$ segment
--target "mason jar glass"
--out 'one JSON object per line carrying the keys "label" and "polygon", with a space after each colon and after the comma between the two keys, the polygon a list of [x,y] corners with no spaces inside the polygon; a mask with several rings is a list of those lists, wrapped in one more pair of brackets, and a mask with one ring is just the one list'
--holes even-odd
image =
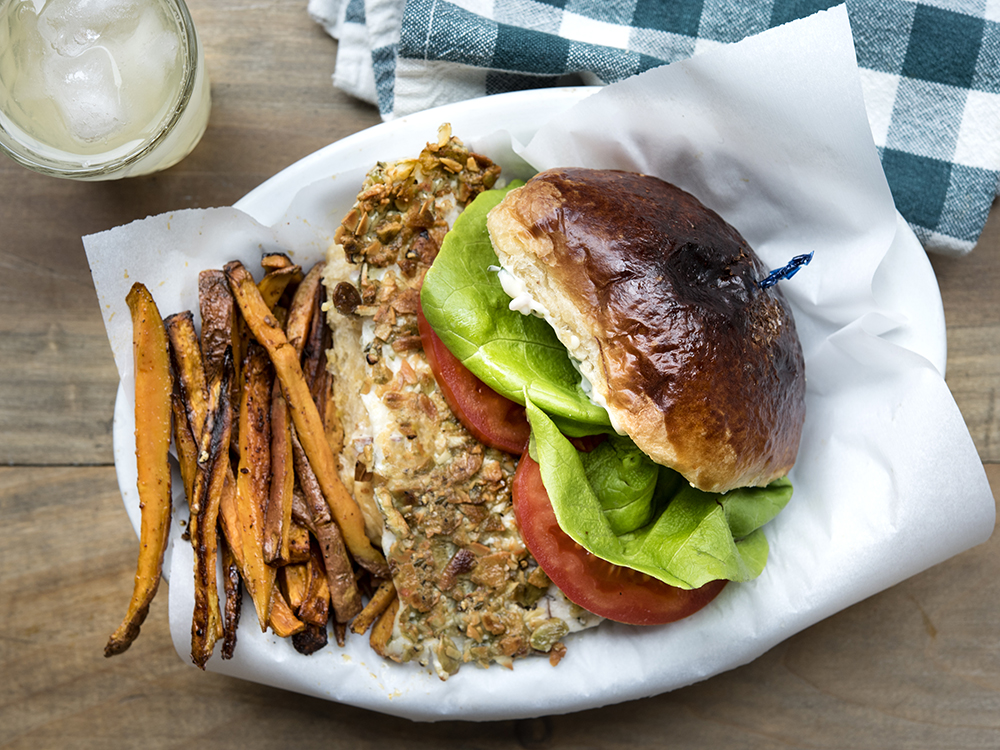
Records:
{"label": "mason jar glass", "polygon": [[0,0],[0,148],[16,161],[33,170],[58,177],[82,180],[106,180],[151,173],[171,166],[191,152],[205,131],[210,108],[210,89],[197,32],[184,0]]}

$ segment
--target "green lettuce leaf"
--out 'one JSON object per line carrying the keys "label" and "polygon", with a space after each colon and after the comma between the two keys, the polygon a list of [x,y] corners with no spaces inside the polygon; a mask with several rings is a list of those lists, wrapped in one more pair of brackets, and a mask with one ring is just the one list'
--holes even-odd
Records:
{"label": "green lettuce leaf", "polygon": [[482,192],[460,215],[444,239],[441,249],[425,278],[421,293],[421,303],[425,317],[451,352],[477,377],[504,396],[523,404],[525,393],[556,420],[563,431],[574,436],[600,432],[611,426],[605,409],[592,403],[582,389],[580,376],[552,329],[543,319],[509,310],[510,299],[503,290],[494,269],[500,264],[491,244],[486,226],[487,213],[512,189],[524,183],[514,182],[508,188]]}
{"label": "green lettuce leaf", "polygon": [[[528,397],[527,412],[532,431],[529,453],[540,465],[542,478],[560,526],[577,542],[602,559],[646,573],[673,586],[690,589],[718,579],[747,582],[761,574],[767,560],[768,544],[761,527],[778,514],[791,498],[792,488],[786,477],[763,488],[744,488],[724,494],[707,493],[696,489],[671,470],[657,466],[625,438],[615,436],[598,456],[579,453],[548,416]],[[628,487],[639,488],[632,496]]]}
{"label": "green lettuce leaf", "polygon": [[629,438],[612,434],[595,448],[579,454],[584,471],[591,488],[600,501],[603,514],[608,521],[613,533],[620,535],[636,530],[653,520],[656,509],[655,501],[660,477],[660,467],[639,450]]}

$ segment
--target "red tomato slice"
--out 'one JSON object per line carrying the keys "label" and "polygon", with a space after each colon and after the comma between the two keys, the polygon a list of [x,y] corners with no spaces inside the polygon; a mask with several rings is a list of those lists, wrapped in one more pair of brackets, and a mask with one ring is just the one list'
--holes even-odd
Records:
{"label": "red tomato slice", "polygon": [[510,453],[519,455],[526,450],[530,434],[530,429],[523,406],[501,395],[482,382],[452,354],[424,317],[422,310],[418,309],[418,326],[425,354],[446,401],[453,412],[474,437],[485,445]]}
{"label": "red tomato slice", "polygon": [[689,590],[674,587],[633,569],[612,564],[597,557],[578,544],[560,528],[542,480],[539,464],[525,452],[520,461],[513,483],[513,500],[515,513],[526,545],[542,569],[570,600],[589,611],[615,621],[638,625],[654,625],[672,622],[688,616],[704,607],[720,593],[728,581],[713,581],[697,589]]}

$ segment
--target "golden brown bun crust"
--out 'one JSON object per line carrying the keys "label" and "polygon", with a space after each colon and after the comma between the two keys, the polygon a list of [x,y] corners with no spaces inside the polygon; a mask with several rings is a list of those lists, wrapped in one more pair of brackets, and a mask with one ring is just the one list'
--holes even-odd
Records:
{"label": "golden brown bun crust", "polygon": [[777,285],[763,291],[758,284],[767,271],[739,233],[691,195],[657,178],[618,171],[559,169],[541,173],[513,193],[490,215],[490,228],[499,257],[553,313],[555,328],[565,343],[577,335],[584,342],[571,353],[595,356],[593,387],[606,398],[613,423],[656,461],[676,469],[698,488],[721,492],[741,486],[764,485],[786,474],[795,462],[804,418],[804,360],[790,309]]}

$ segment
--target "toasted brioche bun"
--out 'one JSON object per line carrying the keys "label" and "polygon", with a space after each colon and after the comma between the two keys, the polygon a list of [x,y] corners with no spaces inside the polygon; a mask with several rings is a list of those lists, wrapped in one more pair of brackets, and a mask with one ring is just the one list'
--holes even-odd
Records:
{"label": "toasted brioche bun", "polygon": [[545,309],[545,316],[593,386],[594,398],[605,403],[614,426],[656,462],[675,469],[700,490],[723,492],[743,486],[762,486],[788,473],[796,458],[804,418],[805,364],[791,311],[778,286],[759,288],[767,270],[740,234],[690,194],[658,178],[626,172],[558,168],[538,174],[524,186],[511,192],[489,215],[488,229],[500,262]]}

